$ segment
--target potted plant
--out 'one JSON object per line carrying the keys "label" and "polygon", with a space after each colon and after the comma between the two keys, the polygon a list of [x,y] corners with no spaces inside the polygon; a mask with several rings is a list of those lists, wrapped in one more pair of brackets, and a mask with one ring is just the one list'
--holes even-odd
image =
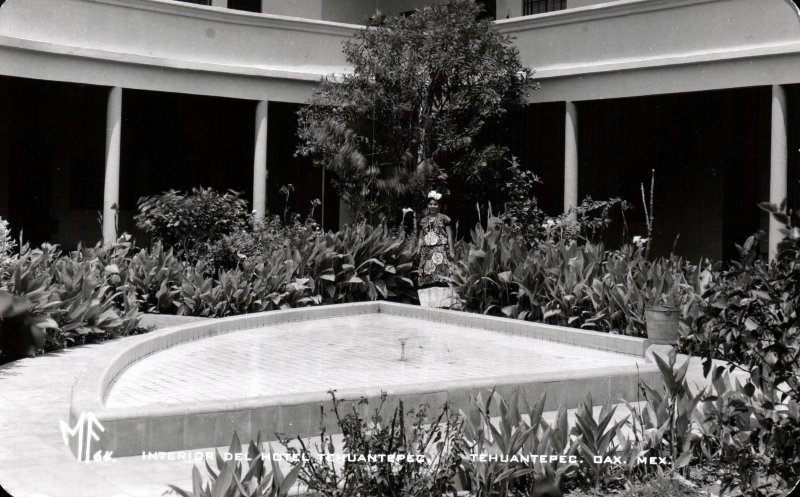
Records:
{"label": "potted plant", "polygon": [[655,287],[649,295],[648,302],[645,308],[645,323],[648,340],[654,344],[660,344],[677,345],[679,334],[679,326],[681,295],[681,286],[676,283],[663,292]]}

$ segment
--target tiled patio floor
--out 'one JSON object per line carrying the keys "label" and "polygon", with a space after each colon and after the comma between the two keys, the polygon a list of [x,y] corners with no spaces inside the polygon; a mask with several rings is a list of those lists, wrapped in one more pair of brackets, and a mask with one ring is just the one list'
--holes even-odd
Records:
{"label": "tiled patio floor", "polygon": [[[235,399],[262,396],[324,392],[359,387],[387,387],[428,382],[542,373],[630,365],[645,362],[643,358],[493,332],[385,314],[371,314],[281,324],[267,328],[237,331],[177,346],[144,358],[125,370],[112,387],[105,404],[111,408]],[[405,361],[401,361],[401,338],[406,338]]]}

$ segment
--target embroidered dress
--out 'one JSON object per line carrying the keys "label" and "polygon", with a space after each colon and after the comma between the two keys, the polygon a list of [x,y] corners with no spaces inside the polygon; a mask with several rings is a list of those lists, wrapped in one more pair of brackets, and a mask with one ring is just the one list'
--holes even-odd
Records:
{"label": "embroidered dress", "polygon": [[450,276],[449,243],[446,229],[450,224],[450,218],[442,214],[423,217],[420,223],[420,235],[422,239],[422,245],[420,249],[419,268],[419,287],[434,285],[445,285],[443,278]]}

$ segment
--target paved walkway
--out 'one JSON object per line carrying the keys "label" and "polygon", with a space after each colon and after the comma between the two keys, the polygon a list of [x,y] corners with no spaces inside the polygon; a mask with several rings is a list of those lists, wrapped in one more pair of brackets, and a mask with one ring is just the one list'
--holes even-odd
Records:
{"label": "paved walkway", "polygon": [[[133,458],[108,462],[78,463],[64,443],[59,429],[59,420],[69,421],[69,406],[71,386],[96,355],[102,353],[104,344],[94,344],[69,349],[0,366],[0,485],[14,497],[87,497],[160,497],[170,482],[190,489],[192,463],[177,461],[154,462]],[[167,316],[148,317],[143,324],[158,327],[180,324],[196,319]],[[134,336],[119,340],[138,340]]]}
{"label": "paved walkway", "polygon": [[[68,421],[70,388],[80,374],[97,355],[103,353],[103,344],[78,347],[16,362],[0,367],[0,485],[15,497],[161,497],[170,483],[187,489],[191,488],[192,458],[196,452],[171,453],[172,460],[144,460],[140,457],[119,458],[106,462],[78,463],[64,444],[59,426],[59,420]],[[159,317],[157,326],[165,326],[186,322],[186,318]],[[690,380],[698,380],[703,377],[698,360],[690,370]],[[490,355],[486,347],[477,347],[476,353]],[[628,413],[623,405],[618,411],[619,417]],[[138,340],[136,336],[120,340]]]}

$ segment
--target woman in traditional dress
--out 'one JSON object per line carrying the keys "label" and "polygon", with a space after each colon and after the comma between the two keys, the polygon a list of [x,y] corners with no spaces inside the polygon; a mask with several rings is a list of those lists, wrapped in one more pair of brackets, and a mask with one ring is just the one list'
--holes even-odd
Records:
{"label": "woman in traditional dress", "polygon": [[427,214],[420,222],[417,247],[419,258],[418,277],[420,302],[422,306],[441,307],[450,305],[446,300],[453,298],[447,280],[451,273],[452,262],[455,258],[451,221],[449,217],[441,213],[439,202],[442,198],[442,194],[432,190],[428,195],[428,209]]}

